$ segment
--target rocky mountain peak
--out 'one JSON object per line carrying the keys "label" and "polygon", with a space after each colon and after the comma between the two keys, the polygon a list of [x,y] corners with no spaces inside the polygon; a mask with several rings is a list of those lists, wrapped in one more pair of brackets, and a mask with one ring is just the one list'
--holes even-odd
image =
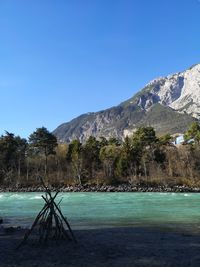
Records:
{"label": "rocky mountain peak", "polygon": [[172,134],[185,131],[191,122],[197,119],[200,119],[200,64],[197,64],[185,71],[158,78],[151,81],[139,92],[130,99],[115,107],[110,108],[106,110],[94,113],[88,113],[80,116],[67,123],[63,123],[53,132],[57,137],[60,142],[68,142],[76,138],[83,142],[91,135],[98,138],[102,136],[109,138],[110,137],[123,138],[125,135],[130,134],[139,126],[153,126],[157,131],[157,133],[163,134],[168,132]]}
{"label": "rocky mountain peak", "polygon": [[198,64],[193,66],[189,69],[183,72],[176,73],[172,75],[169,75],[163,78],[155,79],[149,83],[147,85],[137,99],[137,105],[146,110],[148,110],[153,104],[158,103],[162,104],[162,105],[170,107],[181,113],[186,113],[190,115],[199,119],[200,117],[200,64]]}

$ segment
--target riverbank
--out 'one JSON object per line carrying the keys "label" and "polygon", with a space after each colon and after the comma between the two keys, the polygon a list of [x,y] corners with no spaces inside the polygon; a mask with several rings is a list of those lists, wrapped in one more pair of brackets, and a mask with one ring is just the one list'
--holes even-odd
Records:
{"label": "riverbank", "polygon": [[[169,186],[134,186],[127,184],[122,184],[117,186],[105,185],[98,186],[92,185],[83,185],[71,186],[55,187],[51,187],[49,188],[53,191],[68,192],[174,192],[178,193],[179,192],[183,192],[187,193],[188,192],[195,193],[195,192],[199,193],[200,191],[200,187],[190,187],[182,185],[183,186],[176,185],[171,187]],[[19,186],[17,187],[0,187],[0,192],[43,192],[44,188],[41,186],[23,187]]]}
{"label": "riverbank", "polygon": [[178,266],[185,267],[195,267],[200,266],[200,258],[199,254],[200,242],[200,235],[196,234],[180,232],[172,232],[166,229],[147,228],[141,228],[134,227],[130,228],[119,228],[92,230],[80,230],[74,232],[79,244],[75,244],[71,241],[61,241],[57,243],[53,241],[46,246],[38,246],[33,239],[29,240],[27,244],[18,250],[15,249],[22,239],[25,231],[19,229],[8,233],[1,229],[0,234],[0,251],[1,267],[51,267],[58,266],[62,267],[66,266],[85,267],[108,267],[112,266],[121,267],[127,267],[131,266],[138,267],[174,267]]}

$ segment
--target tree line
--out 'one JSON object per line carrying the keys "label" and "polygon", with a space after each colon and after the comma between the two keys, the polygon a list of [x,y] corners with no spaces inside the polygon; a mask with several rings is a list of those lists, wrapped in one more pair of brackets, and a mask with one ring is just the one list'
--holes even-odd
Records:
{"label": "tree line", "polygon": [[171,186],[175,185],[200,186],[200,127],[198,123],[194,122],[185,133],[184,137],[185,141],[183,145],[176,146],[172,143],[173,137],[168,134],[161,136],[157,136],[155,130],[151,127],[140,127],[130,136],[125,137],[123,141],[113,138],[107,139],[104,137],[97,139],[91,135],[84,144],[78,140],[74,140],[67,144],[59,144],[55,136],[44,127],[36,129],[27,140],[8,132],[0,137],[0,185],[7,186],[33,186],[39,184],[38,178],[41,176],[50,184],[54,186],[81,185],[87,184],[94,185],[110,184],[115,185],[122,183],[126,183],[143,186],[151,186],[164,185]]}

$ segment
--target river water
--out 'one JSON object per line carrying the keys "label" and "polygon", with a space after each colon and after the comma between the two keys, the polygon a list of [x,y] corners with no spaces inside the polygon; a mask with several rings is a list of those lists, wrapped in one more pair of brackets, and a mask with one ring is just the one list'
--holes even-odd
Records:
{"label": "river water", "polygon": [[[112,227],[126,226],[159,227],[163,227],[175,229],[185,229],[200,232],[200,193],[60,193],[56,199],[58,203],[62,199],[60,206],[64,215],[66,216],[73,229],[86,229]],[[4,218],[5,225],[23,226],[25,227],[30,226],[37,214],[45,203],[41,197],[42,193],[0,193],[0,217]]]}

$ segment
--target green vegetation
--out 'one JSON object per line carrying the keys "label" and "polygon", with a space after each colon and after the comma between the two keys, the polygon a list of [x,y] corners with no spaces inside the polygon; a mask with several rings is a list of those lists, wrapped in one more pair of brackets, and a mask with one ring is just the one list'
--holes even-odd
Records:
{"label": "green vegetation", "polygon": [[130,136],[121,141],[114,138],[107,139],[103,136],[97,140],[95,137],[90,136],[84,144],[78,140],[74,140],[67,144],[58,144],[55,136],[44,127],[36,129],[27,140],[8,132],[0,137],[0,182],[1,186],[29,186],[38,185],[37,177],[41,176],[45,177],[45,181],[54,186],[78,185],[83,185],[87,184],[92,185],[129,183],[135,185],[156,186],[160,185],[164,186],[185,185],[193,187],[200,186],[200,125],[195,121],[185,133],[185,144],[178,146],[172,144],[172,137],[168,134],[158,137],[153,127],[140,127]]}
{"label": "green vegetation", "polygon": [[33,153],[37,155],[44,155],[45,159],[44,170],[45,177],[47,173],[47,160],[49,155],[51,155],[55,154],[55,149],[57,145],[57,141],[56,137],[52,134],[44,127],[40,128],[38,128],[35,132],[30,135],[29,140],[29,146]]}
{"label": "green vegetation", "polygon": [[192,142],[194,142],[199,145],[200,143],[200,126],[197,122],[193,122],[188,130],[188,132],[187,130],[184,136],[184,139],[187,141],[192,140]]}

